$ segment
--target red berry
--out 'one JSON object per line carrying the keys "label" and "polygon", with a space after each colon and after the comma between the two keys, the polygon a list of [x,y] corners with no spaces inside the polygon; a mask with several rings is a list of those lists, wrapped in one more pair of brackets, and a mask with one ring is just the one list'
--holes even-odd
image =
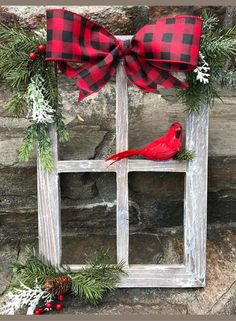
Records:
{"label": "red berry", "polygon": [[38,51],[40,52],[44,52],[46,50],[46,46],[42,44],[39,44],[38,47]]}
{"label": "red berry", "polygon": [[40,315],[42,313],[38,310],[40,309],[35,309],[34,312],[35,315]]}
{"label": "red berry", "polygon": [[60,301],[63,301],[64,297],[62,294],[59,294],[57,299]]}
{"label": "red berry", "polygon": [[29,57],[31,60],[35,60],[37,56],[37,54],[33,52],[31,52],[29,53]]}
{"label": "red berry", "polygon": [[55,305],[55,309],[59,311],[62,309],[62,304],[60,303],[58,303]]}
{"label": "red berry", "polygon": [[40,313],[40,314],[44,312],[44,307],[39,307],[38,310]]}
{"label": "red berry", "polygon": [[47,302],[49,303],[46,303],[45,307],[48,309],[51,309],[53,305],[53,303],[51,302]]}

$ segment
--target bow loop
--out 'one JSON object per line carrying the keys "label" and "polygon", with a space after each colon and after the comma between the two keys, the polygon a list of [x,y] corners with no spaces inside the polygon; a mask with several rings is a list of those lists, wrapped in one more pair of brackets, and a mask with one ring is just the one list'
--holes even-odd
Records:
{"label": "bow loop", "polygon": [[[47,12],[47,43],[46,60],[58,61],[58,67],[69,77],[77,77],[77,85],[80,90],[80,95],[79,100],[81,100],[102,88],[115,73],[120,60],[124,60],[124,66],[126,74],[129,80],[143,91],[148,92],[157,91],[157,85],[167,88],[186,88],[188,85],[174,77],[170,72],[187,71],[193,71],[197,66],[202,25],[202,19],[194,16],[182,16],[159,18],[153,23],[145,25],[134,35],[132,39],[121,40],[116,38],[103,27],[80,15],[64,9],[49,9]],[[76,69],[67,63],[69,62],[82,63],[83,65]]]}

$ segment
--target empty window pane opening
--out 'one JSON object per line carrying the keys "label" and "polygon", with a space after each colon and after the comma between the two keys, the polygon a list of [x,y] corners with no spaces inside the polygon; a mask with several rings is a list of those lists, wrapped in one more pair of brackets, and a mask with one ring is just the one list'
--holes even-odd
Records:
{"label": "empty window pane opening", "polygon": [[183,235],[184,189],[184,185],[185,173],[165,172],[130,172],[128,177],[129,189],[129,264],[183,264],[183,243],[184,239]]}
{"label": "empty window pane opening", "polygon": [[62,259],[60,263],[68,265],[72,263],[77,264],[85,264],[94,253],[103,249],[109,253],[113,263],[117,262],[116,255],[116,177],[115,173],[60,173],[61,199],[61,222],[62,244]]}

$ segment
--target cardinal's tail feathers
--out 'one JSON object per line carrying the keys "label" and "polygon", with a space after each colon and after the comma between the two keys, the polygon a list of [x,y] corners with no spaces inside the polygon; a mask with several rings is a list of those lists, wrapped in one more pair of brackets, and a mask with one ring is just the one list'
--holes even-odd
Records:
{"label": "cardinal's tail feathers", "polygon": [[112,155],[107,158],[106,157],[106,161],[114,160],[114,162],[112,164],[115,162],[120,160],[131,156],[138,155],[140,151],[138,150],[128,150],[126,151],[125,151]]}

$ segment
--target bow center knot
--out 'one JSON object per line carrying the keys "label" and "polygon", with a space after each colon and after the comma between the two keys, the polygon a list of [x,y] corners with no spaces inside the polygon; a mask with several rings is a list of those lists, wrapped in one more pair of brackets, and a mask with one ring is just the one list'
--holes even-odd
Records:
{"label": "bow center knot", "polygon": [[118,39],[118,45],[123,55],[126,55],[130,53],[131,47],[131,41],[129,39],[125,40]]}

